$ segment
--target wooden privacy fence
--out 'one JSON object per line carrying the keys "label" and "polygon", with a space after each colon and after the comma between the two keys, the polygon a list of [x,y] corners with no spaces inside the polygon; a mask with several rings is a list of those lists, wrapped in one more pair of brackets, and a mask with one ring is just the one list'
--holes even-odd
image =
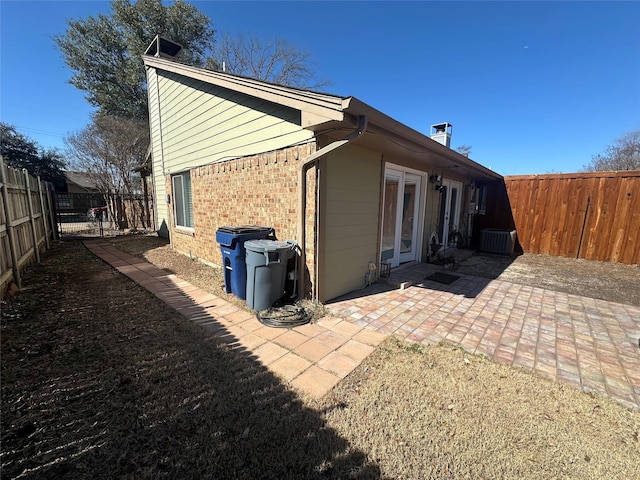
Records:
{"label": "wooden privacy fence", "polygon": [[505,183],[519,242],[525,252],[630,264],[640,264],[640,171],[624,171],[565,174],[505,176]]}
{"label": "wooden privacy fence", "polygon": [[9,285],[14,281],[20,289],[21,285],[21,274],[28,265],[40,261],[40,255],[42,251],[50,247],[50,241],[57,239],[55,224],[53,189],[52,185],[42,181],[27,174],[26,170],[18,170],[5,166],[1,155],[0,157],[0,298],[4,295]]}

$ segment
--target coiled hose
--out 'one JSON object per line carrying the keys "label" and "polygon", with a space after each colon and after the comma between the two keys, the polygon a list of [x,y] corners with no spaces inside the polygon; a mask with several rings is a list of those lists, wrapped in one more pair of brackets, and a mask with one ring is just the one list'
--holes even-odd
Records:
{"label": "coiled hose", "polygon": [[257,313],[256,318],[264,325],[277,328],[291,328],[309,323],[313,313],[302,307],[294,305],[286,305],[279,308],[272,308]]}

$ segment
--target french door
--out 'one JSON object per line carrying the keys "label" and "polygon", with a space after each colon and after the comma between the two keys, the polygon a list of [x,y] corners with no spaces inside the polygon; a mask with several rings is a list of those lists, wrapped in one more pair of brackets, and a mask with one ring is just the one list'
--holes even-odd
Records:
{"label": "french door", "polygon": [[389,262],[393,268],[400,264],[418,259],[419,253],[419,220],[422,176],[410,172],[392,168],[386,168],[385,173],[384,202],[382,238],[381,260]]}
{"label": "french door", "polygon": [[453,237],[451,239],[451,233],[459,231],[461,197],[462,187],[462,183],[456,181],[443,179],[442,183],[443,189],[440,210],[440,228],[439,235],[444,248],[452,246]]}

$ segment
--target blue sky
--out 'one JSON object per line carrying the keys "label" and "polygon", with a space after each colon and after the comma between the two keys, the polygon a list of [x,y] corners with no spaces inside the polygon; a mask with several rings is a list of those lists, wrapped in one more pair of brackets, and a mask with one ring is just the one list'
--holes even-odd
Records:
{"label": "blue sky", "polygon": [[[472,145],[471,158],[503,175],[578,171],[619,136],[640,126],[640,2],[200,2],[191,2],[210,17],[216,30],[281,38],[311,53],[319,78],[331,81],[323,90],[343,96],[352,95],[413,128],[428,134],[431,123],[453,123],[452,147]],[[63,135],[85,128],[92,110],[81,93],[67,82],[71,75],[50,38],[65,31],[65,18],[81,18],[111,11],[107,1],[4,1],[0,3],[1,39],[0,118],[45,147],[63,147]]]}

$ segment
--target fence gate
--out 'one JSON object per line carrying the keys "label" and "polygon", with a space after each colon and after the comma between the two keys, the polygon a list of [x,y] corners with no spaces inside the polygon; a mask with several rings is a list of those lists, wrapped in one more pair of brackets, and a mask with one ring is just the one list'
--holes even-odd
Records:
{"label": "fence gate", "polygon": [[56,193],[56,206],[58,230],[61,237],[65,238],[74,237],[99,237],[104,236],[105,231],[109,232],[113,230],[113,223],[109,218],[107,211],[107,202],[104,195],[91,193]]}
{"label": "fence gate", "polygon": [[75,237],[98,237],[114,235],[118,232],[133,231],[154,231],[152,208],[153,202],[151,196],[137,194],[133,195],[86,193],[56,193],[57,220],[59,235],[64,238]]}

